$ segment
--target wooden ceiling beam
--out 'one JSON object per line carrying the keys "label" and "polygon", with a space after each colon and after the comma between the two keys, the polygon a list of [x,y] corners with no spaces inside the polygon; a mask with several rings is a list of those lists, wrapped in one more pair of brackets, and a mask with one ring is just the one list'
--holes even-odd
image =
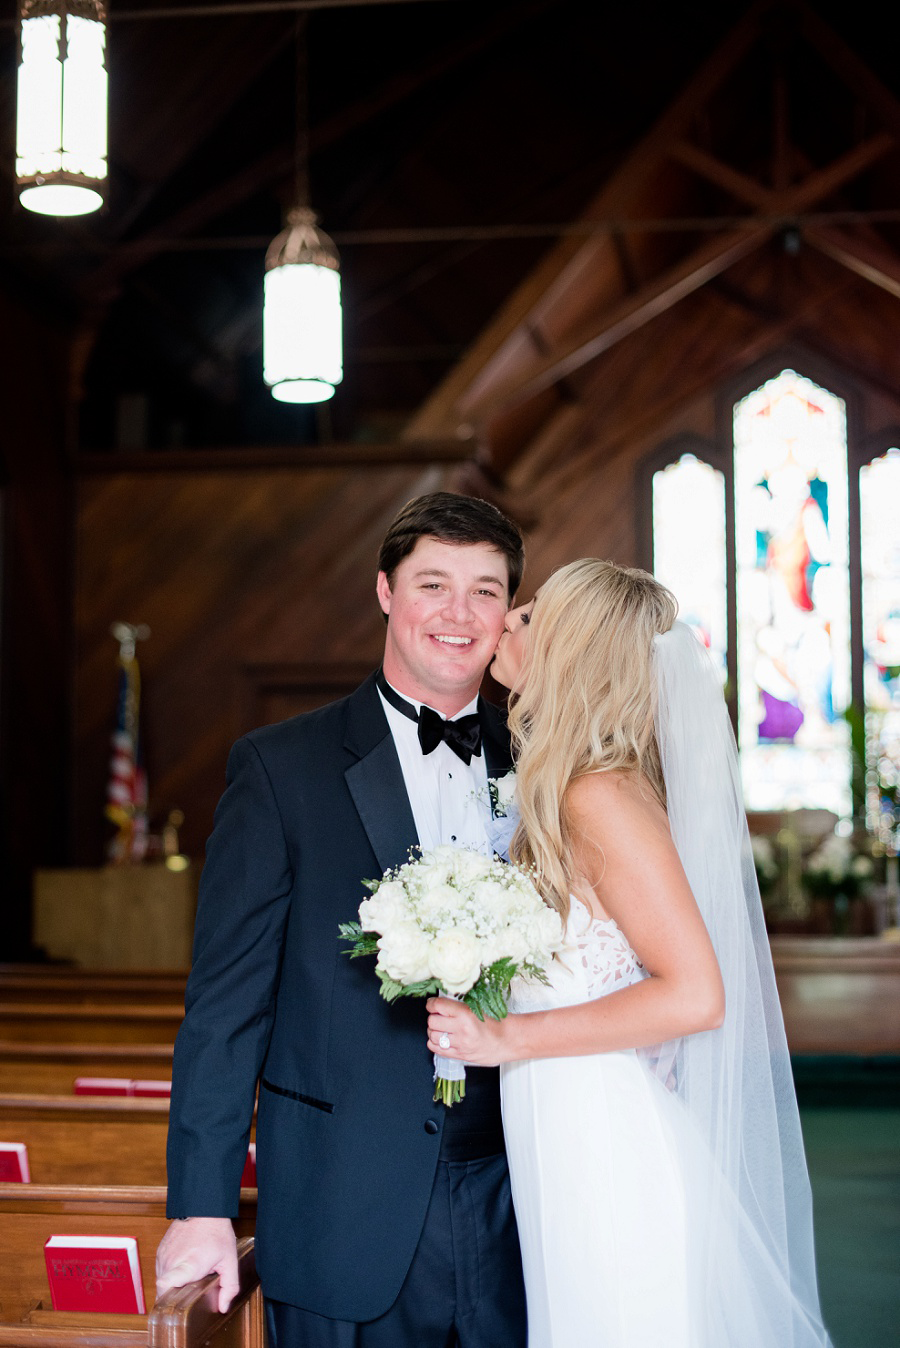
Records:
{"label": "wooden ceiling beam", "polygon": [[236,472],[281,469],[293,471],[310,468],[382,468],[394,466],[426,466],[461,463],[474,457],[477,448],[473,440],[452,439],[374,443],[336,443],[279,447],[263,446],[255,448],[216,448],[192,450],[149,450],[137,452],[83,450],[73,456],[73,467],[78,474],[91,475],[149,474],[156,473]]}
{"label": "wooden ceiling beam", "polygon": [[[578,369],[724,271],[766,241],[779,228],[779,222],[812,207],[894,147],[889,134],[881,132],[781,194],[762,188],[766,209],[757,228],[713,238],[684,260],[569,338],[567,342],[520,374],[493,388],[480,399],[462,399],[459,405],[460,414],[470,421],[492,417],[512,403],[527,400]],[[698,162],[711,161],[717,168],[728,169],[700,150]],[[736,174],[756,196],[759,185]]]}
{"label": "wooden ceiling beam", "polygon": [[[773,7],[774,0],[758,0],[729,34],[588,205],[583,214],[585,221],[626,217],[633,194],[650,179],[672,144],[686,135],[691,123],[756,41],[764,14]],[[467,353],[408,424],[405,434],[412,436],[443,435],[459,423],[458,405],[472,386],[485,387],[490,380],[490,363],[515,336],[538,302],[551,291],[564,288],[569,275],[578,270],[579,259],[589,246],[573,236],[555,245],[539,265],[513,293]]]}
{"label": "wooden ceiling beam", "polygon": [[493,388],[477,402],[463,399],[459,408],[461,416],[468,420],[488,419],[513,403],[527,400],[576,371],[594,359],[764,244],[773,234],[774,226],[760,223],[756,228],[715,236],[676,265],[644,285],[635,295],[629,296],[588,326],[579,330],[548,357],[531,365],[523,378],[517,377]]}
{"label": "wooden ceiling beam", "polygon": [[808,177],[784,193],[773,193],[770,209],[775,214],[794,214],[809,210],[872,166],[888,152],[897,148],[897,144],[893,136],[886,132],[880,132],[857,145],[824,168],[811,172]]}
{"label": "wooden ceiling beam", "polygon": [[670,150],[670,157],[699,176],[728,192],[733,197],[759,211],[766,210],[773,196],[772,191],[747,175],[733,168],[705,150],[689,142],[682,140],[673,144]]}
{"label": "wooden ceiling beam", "polygon": [[[285,142],[198,198],[143,237],[120,245],[84,282],[85,293],[94,294],[116,290],[125,276],[163,251],[170,240],[195,231],[294,170],[295,152],[293,145]],[[428,83],[447,74],[488,47],[526,19],[551,5],[554,0],[530,0],[530,4],[514,3],[491,23],[449,48],[444,48],[429,65],[390,80],[375,92],[358,100],[310,130],[310,150],[317,153],[406,99]]]}
{"label": "wooden ceiling beam", "polygon": [[804,180],[783,191],[772,190],[721,161],[701,148],[683,141],[672,146],[671,157],[762,214],[775,215],[791,215],[807,210],[866,170],[896,146],[893,136],[886,132],[881,132],[861,143],[822,169],[811,171]]}
{"label": "wooden ceiling beam", "polygon": [[823,225],[805,228],[802,235],[803,241],[857,275],[897,298],[900,298],[900,257],[891,250],[870,238],[861,238],[837,227]]}
{"label": "wooden ceiling beam", "polygon": [[[847,278],[818,292],[790,313],[762,326],[752,337],[738,347],[728,348],[721,359],[699,370],[693,377],[674,382],[672,394],[645,408],[626,419],[617,420],[614,431],[599,442],[590,439],[590,419],[586,416],[579,437],[584,447],[569,459],[559,455],[550,465],[553,478],[552,492],[556,492],[563,483],[576,479],[599,460],[608,461],[623,453],[633,453],[636,445],[645,440],[695,399],[722,384],[798,334],[821,310],[828,310],[854,284]],[[546,480],[534,481],[527,472],[529,449],[519,457],[524,472],[518,480],[529,490],[550,491]],[[570,423],[569,434],[575,433]]]}

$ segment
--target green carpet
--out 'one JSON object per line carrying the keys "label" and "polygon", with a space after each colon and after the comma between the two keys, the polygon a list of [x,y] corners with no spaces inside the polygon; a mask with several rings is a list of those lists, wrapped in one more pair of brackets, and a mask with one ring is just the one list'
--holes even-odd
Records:
{"label": "green carpet", "polygon": [[894,1102],[858,1106],[851,1086],[842,1105],[811,1103],[811,1092],[798,1080],[803,1130],[813,1192],[819,1285],[824,1317],[836,1348],[900,1348],[900,1110]]}

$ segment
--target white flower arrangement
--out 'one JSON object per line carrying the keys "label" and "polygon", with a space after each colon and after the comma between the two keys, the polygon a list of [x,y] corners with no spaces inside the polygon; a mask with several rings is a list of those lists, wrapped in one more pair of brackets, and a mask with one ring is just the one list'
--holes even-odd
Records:
{"label": "white flower arrangement", "polygon": [[874,867],[871,857],[859,851],[852,838],[831,833],[806,859],[803,878],[807,888],[816,897],[835,897],[842,894],[848,898],[853,898],[873,875]]}
{"label": "white flower arrangement", "polygon": [[[461,999],[482,1021],[486,1014],[497,1020],[506,1017],[510,983],[516,975],[546,981],[545,966],[562,944],[563,932],[559,914],[544,903],[527,874],[507,863],[461,847],[440,846],[366,884],[372,895],[359,906],[359,921],[340,925],[340,936],[351,943],[350,956],[375,955],[381,995],[390,1002],[402,996],[428,997],[440,993]],[[447,1060],[436,1061],[435,1098],[448,1106],[465,1097],[464,1080],[442,1075]]]}

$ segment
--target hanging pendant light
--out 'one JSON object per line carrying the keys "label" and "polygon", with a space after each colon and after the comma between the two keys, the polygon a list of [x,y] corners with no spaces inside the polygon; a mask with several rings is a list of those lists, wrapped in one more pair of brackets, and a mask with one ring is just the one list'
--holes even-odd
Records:
{"label": "hanging pendant light", "polygon": [[288,213],[288,227],[273,240],[266,253],[263,325],[264,378],[276,400],[297,403],[315,403],[330,399],[342,377],[342,322],[339,254],[332,240],[316,226],[316,214],[307,207],[296,207]]}
{"label": "hanging pendant light", "polygon": [[106,6],[99,0],[20,0],[16,168],[20,202],[29,210],[45,215],[70,216],[86,214],[101,207],[107,174],[107,74],[104,63],[106,32]]}
{"label": "hanging pendant light", "polygon": [[309,207],[308,18],[302,14],[296,23],[296,111],[293,207],[287,214],[287,227],[270,243],[265,260],[263,328],[263,376],[277,401],[297,403],[321,403],[332,397],[343,376],[341,289],[338,252],[332,240],[317,227],[317,216]]}

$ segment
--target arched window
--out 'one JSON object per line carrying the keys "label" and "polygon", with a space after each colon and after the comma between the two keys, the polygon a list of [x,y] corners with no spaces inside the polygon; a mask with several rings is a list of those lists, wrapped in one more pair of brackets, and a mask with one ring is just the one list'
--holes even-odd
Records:
{"label": "arched window", "polygon": [[653,572],[676,595],[679,602],[679,616],[693,627],[712,653],[721,669],[723,682],[727,675],[727,586],[725,520],[725,482],[723,473],[691,452],[683,452],[677,461],[654,473],[652,479],[653,545]]}
{"label": "arched window", "polygon": [[682,616],[695,625],[727,669],[741,757],[748,810],[827,809],[846,818],[853,809],[851,731],[845,711],[856,704],[850,719],[865,727],[866,813],[872,831],[895,829],[900,783],[900,448],[878,447],[878,456],[858,470],[848,468],[847,414],[843,399],[795,369],[784,368],[751,392],[728,403],[730,425],[722,433],[719,451],[681,441],[654,457],[650,484],[652,528],[649,550],[654,573],[677,594]]}
{"label": "arched window", "polygon": [[851,810],[850,728],[841,714],[849,704],[851,680],[846,411],[840,398],[787,369],[742,400],[734,410],[735,572],[736,576],[738,729],[746,805],[752,810],[823,808],[845,817]]}
{"label": "arched window", "polygon": [[900,802],[900,449],[894,447],[861,468],[859,475],[862,594],[863,678],[865,709],[866,753],[866,810],[868,827],[886,844],[896,844],[897,813]]}

